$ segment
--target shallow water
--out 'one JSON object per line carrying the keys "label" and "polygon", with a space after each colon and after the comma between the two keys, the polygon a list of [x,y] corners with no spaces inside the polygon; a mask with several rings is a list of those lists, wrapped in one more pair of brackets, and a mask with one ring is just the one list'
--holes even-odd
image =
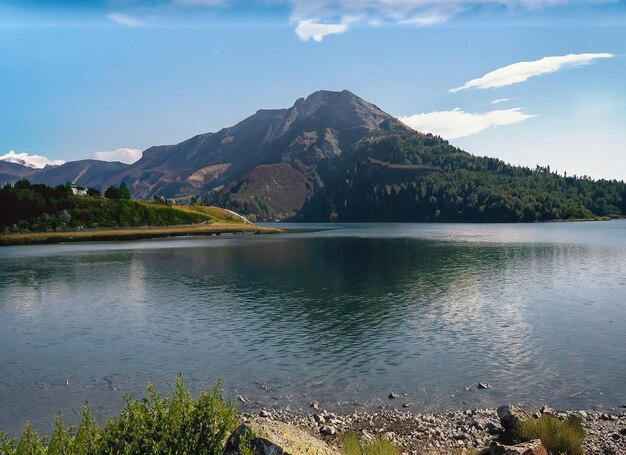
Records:
{"label": "shallow water", "polygon": [[[626,404],[626,221],[516,225],[405,224],[287,225],[304,229],[281,235],[256,236],[252,235],[0,248],[0,427],[15,433],[29,418],[44,431],[58,410],[71,420],[85,399],[100,418],[118,413],[125,393],[142,396],[148,381],[167,391],[179,372],[196,391],[222,377],[228,395],[241,394],[262,405],[305,406],[314,398],[330,409],[336,401],[348,401],[354,407],[413,402],[413,410],[489,406],[512,402],[567,408],[611,407]],[[391,390],[407,395],[392,402],[385,397]],[[476,391],[477,382],[490,382],[492,389]]]}

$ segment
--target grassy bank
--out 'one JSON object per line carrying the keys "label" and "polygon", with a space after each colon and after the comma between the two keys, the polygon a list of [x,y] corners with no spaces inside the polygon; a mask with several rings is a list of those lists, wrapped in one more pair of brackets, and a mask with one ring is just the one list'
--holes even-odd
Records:
{"label": "grassy bank", "polygon": [[133,240],[150,239],[181,236],[196,236],[217,235],[229,233],[279,233],[283,231],[276,228],[266,228],[248,224],[216,222],[211,224],[200,224],[176,226],[152,227],[114,228],[82,230],[76,231],[32,232],[0,234],[0,246],[42,244],[76,242]]}

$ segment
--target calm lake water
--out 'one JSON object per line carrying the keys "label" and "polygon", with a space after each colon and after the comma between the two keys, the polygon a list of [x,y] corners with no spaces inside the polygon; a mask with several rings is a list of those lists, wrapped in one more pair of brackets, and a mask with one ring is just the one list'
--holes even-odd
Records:
{"label": "calm lake water", "polygon": [[[313,399],[331,410],[339,400],[356,407],[413,403],[412,410],[491,406],[509,402],[565,408],[615,407],[626,404],[626,221],[516,225],[409,224],[294,225],[315,230],[264,236],[246,235],[130,242],[77,244],[0,248],[0,427],[13,433],[29,419],[44,431],[58,410],[71,420],[86,399],[100,418],[119,412],[125,392],[142,397],[148,381],[167,392],[179,372],[195,391],[222,377],[228,396],[244,395],[259,405],[305,407]],[[391,402],[386,398],[390,391],[407,395]],[[475,390],[478,382],[490,382],[492,389]]]}

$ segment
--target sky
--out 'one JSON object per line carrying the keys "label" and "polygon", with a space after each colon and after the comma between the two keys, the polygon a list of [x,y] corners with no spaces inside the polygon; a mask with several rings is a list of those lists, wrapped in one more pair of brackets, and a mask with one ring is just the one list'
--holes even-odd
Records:
{"label": "sky", "polygon": [[193,136],[231,126],[263,108],[289,107],[298,99],[318,90],[350,90],[419,131],[436,133],[472,154],[496,157],[514,164],[550,166],[552,170],[597,178],[626,179],[626,0],[200,0],[0,0],[0,157],[22,158],[37,165],[90,158],[131,162],[141,157],[141,151],[153,145],[177,143]]}

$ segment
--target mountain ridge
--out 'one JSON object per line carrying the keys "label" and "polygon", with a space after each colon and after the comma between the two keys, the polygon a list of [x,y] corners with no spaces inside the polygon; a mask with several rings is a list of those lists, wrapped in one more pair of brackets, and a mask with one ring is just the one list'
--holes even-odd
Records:
{"label": "mountain ridge", "polygon": [[[156,196],[184,200],[199,197],[211,204],[229,208],[259,220],[278,220],[291,219],[313,221],[343,220],[362,221],[524,221],[593,216],[621,216],[626,212],[624,183],[561,177],[543,168],[531,169],[509,165],[497,159],[474,156],[451,145],[440,137],[414,131],[375,105],[346,90],[332,91],[321,90],[299,99],[289,108],[260,110],[236,124],[212,133],[200,134],[177,144],[154,146],[145,150],[141,159],[130,165],[120,163],[96,164],[93,159],[74,162],[32,174],[34,180],[49,184],[71,182],[102,188],[125,182],[137,199],[150,199]],[[596,193],[611,196],[599,198]]]}

